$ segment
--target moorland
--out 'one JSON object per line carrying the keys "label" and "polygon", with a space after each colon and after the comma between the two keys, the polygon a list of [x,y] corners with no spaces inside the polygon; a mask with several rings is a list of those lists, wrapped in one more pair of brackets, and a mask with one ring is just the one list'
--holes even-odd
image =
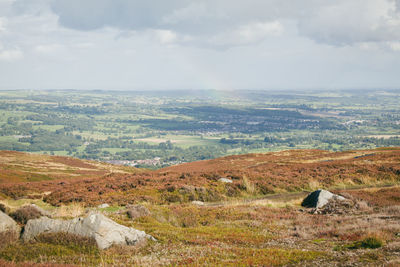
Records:
{"label": "moorland", "polygon": [[[90,211],[101,212],[118,223],[150,233],[157,240],[134,246],[114,246],[106,250],[99,250],[92,242],[62,235],[47,235],[28,242],[16,241],[8,243],[2,242],[0,250],[0,265],[49,266],[48,264],[118,266],[135,265],[140,266],[183,265],[244,266],[279,266],[283,265],[320,266],[342,265],[347,266],[395,266],[400,263],[400,222],[399,218],[400,180],[400,148],[377,148],[379,149],[336,152],[317,150],[289,150],[277,152],[237,155],[177,165],[155,170],[147,170],[58,156],[40,155],[9,151],[1,151],[1,171],[7,171],[8,176],[3,176],[0,185],[0,202],[4,210],[12,216],[28,204],[34,204],[52,214],[53,218],[67,219],[84,215]],[[329,209],[316,213],[300,205],[307,193],[319,188],[328,189],[345,197],[350,203],[339,209]],[[133,204],[143,206],[148,212],[136,217],[129,216],[125,209]],[[230,183],[222,182],[221,178],[229,179]],[[22,228],[27,222],[19,221]]]}

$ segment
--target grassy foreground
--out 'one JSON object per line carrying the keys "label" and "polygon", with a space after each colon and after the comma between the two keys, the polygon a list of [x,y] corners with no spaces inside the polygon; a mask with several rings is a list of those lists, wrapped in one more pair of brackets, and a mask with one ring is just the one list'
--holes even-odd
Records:
{"label": "grassy foreground", "polygon": [[[154,236],[158,240],[140,244],[135,247],[116,246],[104,251],[98,250],[91,241],[64,235],[41,236],[37,240],[27,243],[19,241],[0,244],[0,266],[60,266],[221,266],[325,266],[340,265],[363,266],[398,266],[400,262],[400,204],[399,169],[400,158],[398,149],[382,149],[378,150],[333,153],[322,151],[288,151],[276,153],[245,155],[180,165],[156,171],[143,171],[136,173],[128,169],[123,173],[109,173],[92,178],[58,179],[25,183],[8,182],[0,185],[0,201],[10,214],[22,206],[32,202],[48,211],[56,218],[70,218],[84,215],[90,210],[97,210],[121,224],[141,230]],[[299,206],[307,191],[320,186],[332,189],[350,199],[354,205],[346,210],[323,214],[313,214]],[[126,214],[127,204],[139,204],[150,210],[149,214],[133,219]],[[218,181],[219,177],[231,178],[233,183],[225,184]],[[102,209],[95,207],[101,203],[110,203],[110,207]],[[267,185],[271,187],[272,191],[262,191]],[[203,201],[202,205],[193,201]]]}

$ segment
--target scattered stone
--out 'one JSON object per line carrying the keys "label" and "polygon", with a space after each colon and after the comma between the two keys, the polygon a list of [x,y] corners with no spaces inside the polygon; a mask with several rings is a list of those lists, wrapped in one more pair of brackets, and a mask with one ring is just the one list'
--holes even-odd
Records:
{"label": "scattered stone", "polygon": [[81,217],[70,220],[62,220],[50,219],[46,217],[42,217],[38,219],[29,220],[25,227],[24,232],[22,237],[25,242],[33,239],[40,234],[53,233],[66,233],[94,239],[97,245],[101,249],[106,249],[115,244],[118,245],[134,245],[137,243],[148,239],[155,240],[154,238],[143,231],[141,231],[121,225],[99,213],[92,212],[86,217]]}
{"label": "scattered stone", "polygon": [[226,178],[221,178],[217,181],[225,183],[231,183],[234,182],[230,179]]}
{"label": "scattered stone", "polygon": [[1,211],[0,212],[0,233],[1,235],[5,234],[10,233],[13,238],[17,239],[19,236],[20,232],[20,228],[16,222],[10,217],[6,214]]}
{"label": "scattered stone", "polygon": [[151,214],[150,212],[145,206],[141,205],[129,205],[128,207],[127,205],[127,210],[126,212],[129,218],[130,218],[133,220],[141,217],[148,216]]}
{"label": "scattered stone", "polygon": [[103,209],[104,208],[108,208],[110,205],[106,203],[99,205],[98,208]]}
{"label": "scattered stone", "polygon": [[321,208],[315,209],[314,209],[313,213],[318,214],[346,214],[353,213],[356,208],[356,207],[355,203],[351,200],[347,199],[332,198],[328,203]]}
{"label": "scattered stone", "polygon": [[309,194],[303,201],[301,205],[304,207],[310,208],[314,208],[318,209],[321,208],[327,204],[331,200],[345,200],[345,198],[341,196],[332,193],[326,190],[320,189]]}
{"label": "scattered stone", "polygon": [[195,205],[202,206],[204,206],[204,202],[200,201],[192,201],[191,203]]}

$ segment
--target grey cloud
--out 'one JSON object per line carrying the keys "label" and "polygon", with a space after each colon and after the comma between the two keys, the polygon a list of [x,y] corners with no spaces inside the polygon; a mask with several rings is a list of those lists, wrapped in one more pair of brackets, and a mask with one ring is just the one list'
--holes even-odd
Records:
{"label": "grey cloud", "polygon": [[[106,26],[110,26],[125,29],[138,30],[152,28],[157,28],[173,30],[184,33],[196,34],[200,33],[217,32],[243,24],[268,20],[274,20],[274,18],[284,15],[283,13],[298,13],[299,8],[298,4],[291,4],[287,1],[269,0],[251,0],[243,1],[221,0],[200,0],[196,1],[184,0],[154,0],[150,1],[134,0],[54,0],[51,5],[52,9],[60,17],[60,22],[63,26],[81,30],[92,30]],[[313,1],[307,0],[308,3]]]}
{"label": "grey cloud", "polygon": [[379,0],[360,0],[346,1],[339,1],[331,2],[330,5],[314,9],[309,16],[303,18],[298,21],[298,26],[300,34],[308,37],[318,42],[336,45],[345,45],[366,42],[380,42],[400,40],[400,15],[397,11],[393,1]]}
{"label": "grey cloud", "polygon": [[94,30],[105,26],[109,26],[124,29],[130,29],[137,30],[149,28],[161,27],[161,20],[164,15],[170,13],[178,6],[184,5],[189,1],[183,0],[159,1],[121,0],[87,0],[83,1],[79,0],[54,0],[51,5],[52,10],[59,15],[59,21],[63,26],[81,30]]}
{"label": "grey cloud", "polygon": [[[297,25],[299,34],[320,43],[325,43],[335,45],[350,45],[356,43],[398,41],[400,37],[400,0],[338,0],[334,1],[318,0],[305,0],[299,1],[277,0],[199,0],[195,1],[185,0],[75,0],[41,0],[37,2],[49,2],[53,12],[58,15],[60,24],[64,27],[87,31],[109,26],[123,30],[168,30],[184,36],[192,36],[194,40],[202,40],[197,43],[208,43],[203,40],[211,40],[208,44],[212,46],[212,40],[223,38],[226,34],[255,23],[271,23],[277,21],[282,22],[289,19]],[[25,0],[16,0],[16,9],[32,9],[33,1]],[[185,44],[196,45],[193,41]],[[239,39],[237,43],[245,43]]]}
{"label": "grey cloud", "polygon": [[40,16],[43,12],[48,11],[50,3],[51,0],[34,0],[36,1],[28,0],[15,0],[17,1],[13,1],[11,7],[11,11],[13,15],[30,14]]}

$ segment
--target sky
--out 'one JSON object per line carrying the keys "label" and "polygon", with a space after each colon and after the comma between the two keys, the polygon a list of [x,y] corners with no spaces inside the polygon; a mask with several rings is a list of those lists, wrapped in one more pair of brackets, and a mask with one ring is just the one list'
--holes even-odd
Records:
{"label": "sky", "polygon": [[201,89],[229,90],[242,89],[284,90],[311,89],[361,89],[365,88],[400,89],[400,0],[190,0],[0,0],[0,89],[83,89],[138,90]]}

